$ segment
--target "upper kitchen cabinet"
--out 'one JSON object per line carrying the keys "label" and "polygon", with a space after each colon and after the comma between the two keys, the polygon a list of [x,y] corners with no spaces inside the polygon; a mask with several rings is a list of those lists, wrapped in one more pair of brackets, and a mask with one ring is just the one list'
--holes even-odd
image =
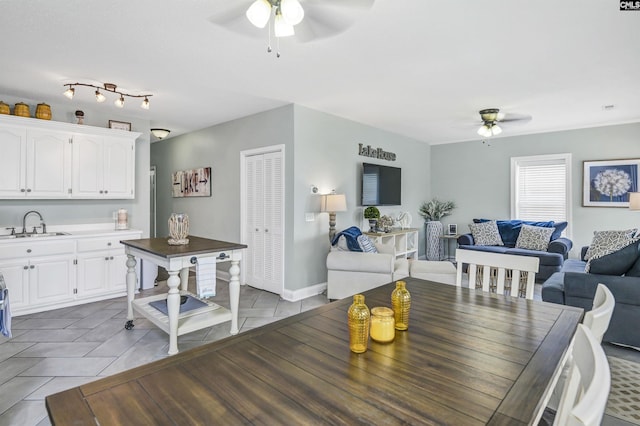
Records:
{"label": "upper kitchen cabinet", "polygon": [[3,177],[0,181],[0,199],[20,199],[26,197],[36,199],[67,199],[72,198],[95,199],[133,199],[135,194],[135,140],[141,133],[5,115],[0,115],[0,165]]}
{"label": "upper kitchen cabinet", "polygon": [[89,135],[74,135],[73,142],[73,159],[72,198],[115,198],[119,199],[134,198],[135,149],[133,140],[123,138]]}
{"label": "upper kitchen cabinet", "polygon": [[71,181],[71,154],[70,135],[62,132],[13,126],[2,126],[0,130],[0,142],[3,154],[0,158],[0,166],[3,171],[3,178],[0,182],[0,198],[68,198]]}

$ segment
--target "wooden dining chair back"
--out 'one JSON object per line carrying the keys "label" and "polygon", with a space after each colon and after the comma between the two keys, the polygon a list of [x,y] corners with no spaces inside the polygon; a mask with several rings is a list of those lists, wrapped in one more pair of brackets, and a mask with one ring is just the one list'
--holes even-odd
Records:
{"label": "wooden dining chair back", "polygon": [[572,358],[567,379],[565,383],[553,425],[567,425],[596,426],[601,424],[609,395],[611,379],[608,361],[601,345],[591,331],[584,324],[579,324],[574,337],[571,353]]}
{"label": "wooden dining chair back", "polygon": [[592,311],[585,313],[583,323],[585,326],[589,328],[598,342],[602,342],[602,339],[608,328],[613,312],[615,305],[615,299],[612,293],[603,283],[598,284],[594,299]]}
{"label": "wooden dining chair back", "polygon": [[462,286],[464,268],[467,270],[469,288],[480,288],[486,292],[494,292],[498,294],[505,294],[505,288],[512,297],[524,297],[528,299],[533,299],[534,292],[535,276],[539,269],[539,258],[530,256],[524,256],[460,249],[456,249],[457,272],[456,281],[456,286]]}

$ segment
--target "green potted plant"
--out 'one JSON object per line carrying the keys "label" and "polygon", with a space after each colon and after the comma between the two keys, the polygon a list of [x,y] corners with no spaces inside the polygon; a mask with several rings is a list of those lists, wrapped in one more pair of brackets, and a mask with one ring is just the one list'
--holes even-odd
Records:
{"label": "green potted plant", "polygon": [[373,206],[368,206],[364,211],[364,215],[365,219],[368,219],[370,227],[369,233],[370,232],[376,232],[377,221],[380,217],[380,213],[377,207]]}
{"label": "green potted plant", "polygon": [[442,241],[440,237],[443,233],[443,224],[439,221],[444,217],[449,216],[456,207],[454,201],[442,201],[434,198],[423,203],[419,210],[420,214],[424,219],[426,228],[425,233],[425,242],[426,256],[427,260],[440,260],[441,248]]}

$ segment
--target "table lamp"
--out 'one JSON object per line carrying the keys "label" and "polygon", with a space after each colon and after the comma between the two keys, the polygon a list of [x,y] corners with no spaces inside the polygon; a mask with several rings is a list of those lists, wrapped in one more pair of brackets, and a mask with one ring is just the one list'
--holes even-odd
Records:
{"label": "table lamp", "polygon": [[344,194],[340,194],[330,193],[322,196],[322,200],[321,211],[329,213],[329,238],[331,242],[336,234],[335,228],[336,222],[336,212],[346,211],[346,198]]}
{"label": "table lamp", "polygon": [[629,192],[629,209],[632,210],[640,210],[640,192]]}

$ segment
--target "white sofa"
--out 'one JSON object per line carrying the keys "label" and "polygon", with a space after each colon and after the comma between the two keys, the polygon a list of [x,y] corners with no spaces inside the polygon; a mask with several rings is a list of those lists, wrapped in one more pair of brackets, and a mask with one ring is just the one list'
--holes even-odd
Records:
{"label": "white sofa", "polygon": [[405,259],[396,259],[394,248],[376,244],[379,253],[369,253],[333,250],[327,256],[326,264],[328,269],[327,292],[327,298],[331,300],[344,298],[408,276],[409,272],[409,262]]}

